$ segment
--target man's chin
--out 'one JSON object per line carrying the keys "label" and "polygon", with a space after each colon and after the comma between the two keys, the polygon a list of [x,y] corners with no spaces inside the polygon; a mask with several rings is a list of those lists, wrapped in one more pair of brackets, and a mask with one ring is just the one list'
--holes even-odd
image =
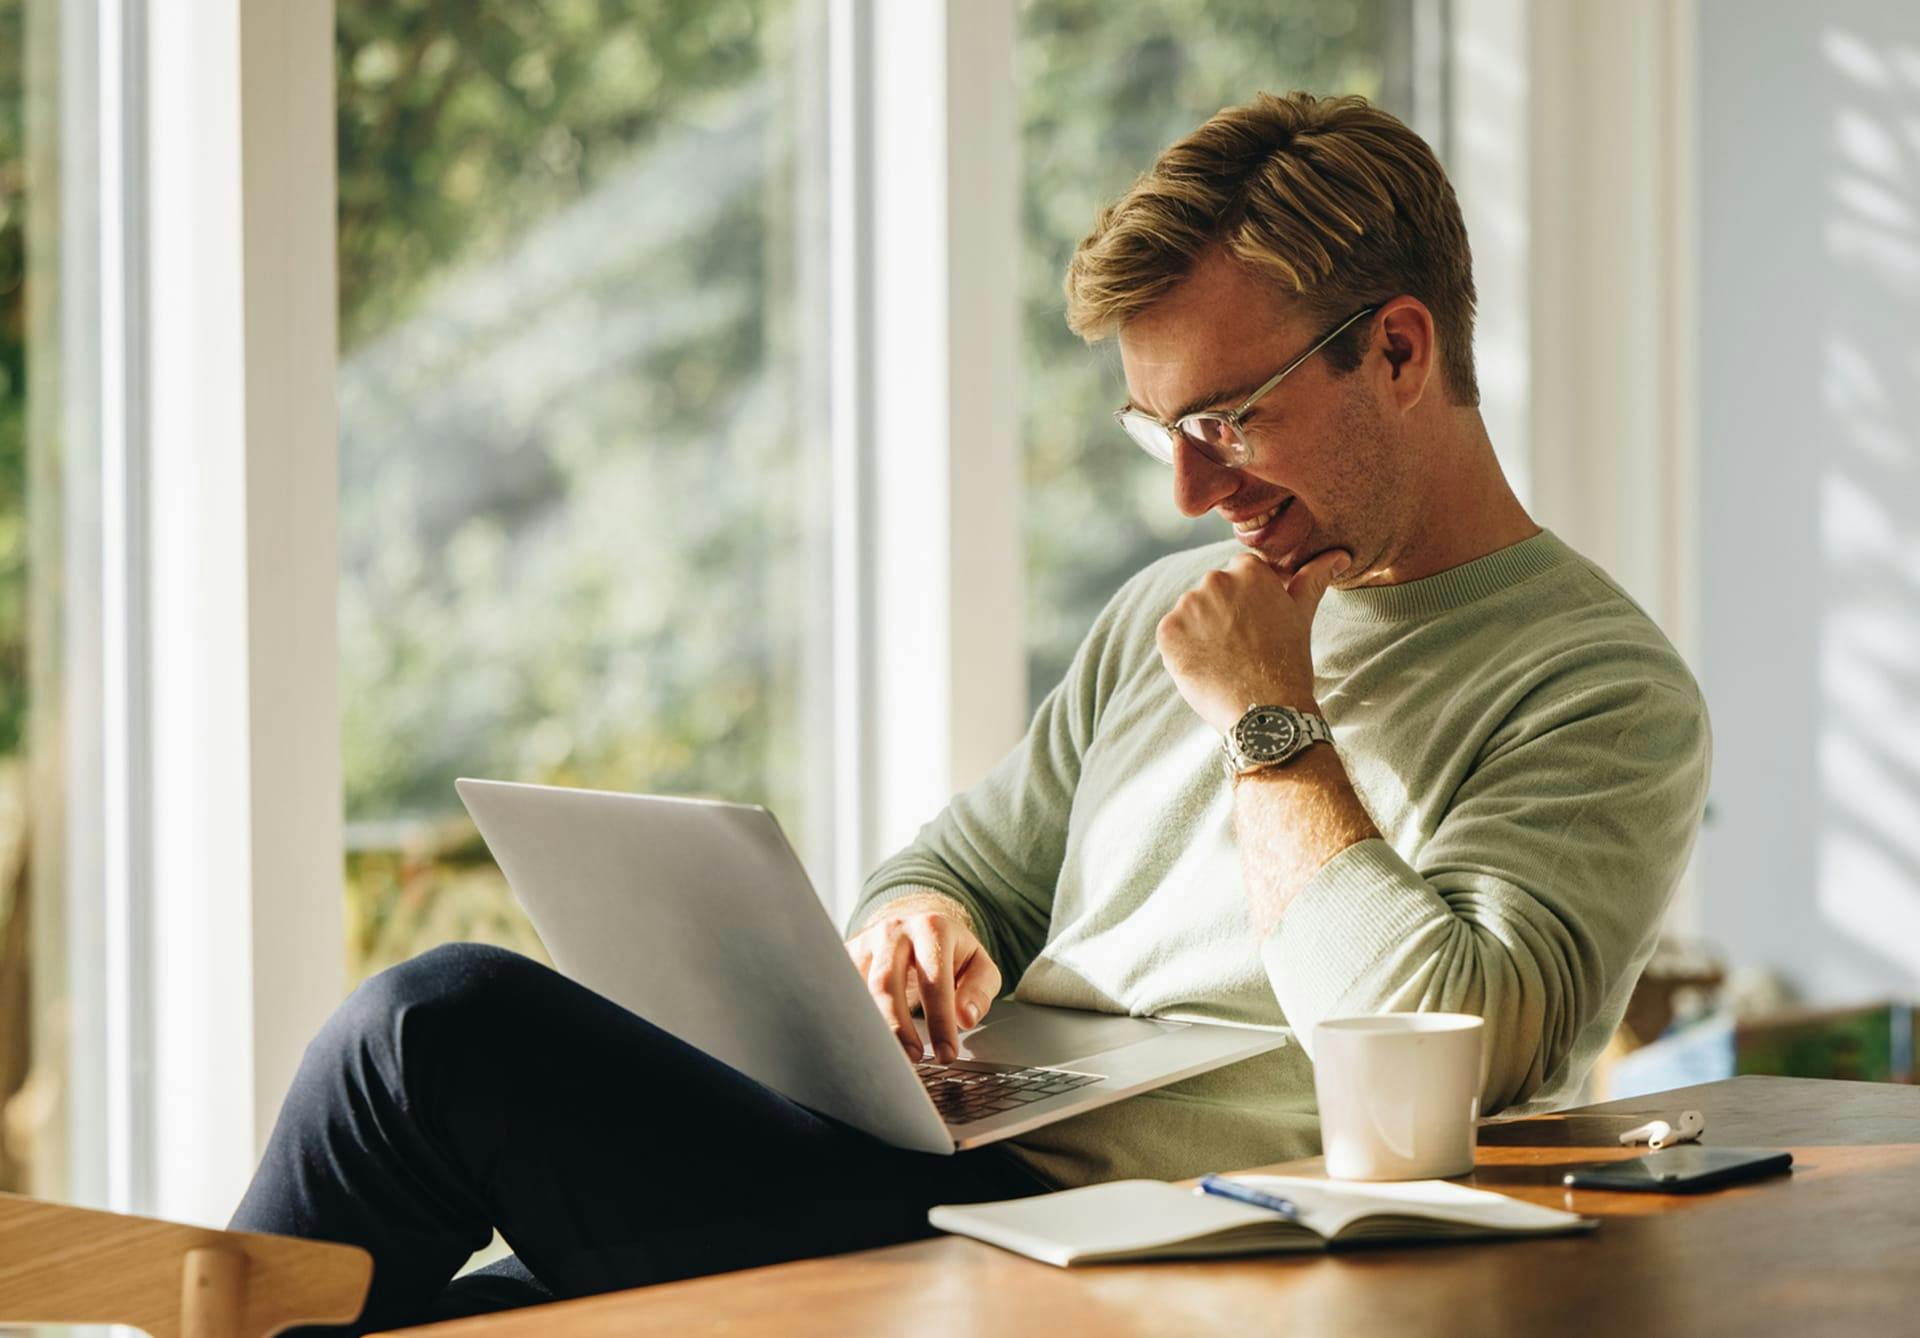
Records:
{"label": "man's chin", "polygon": [[1257,542],[1249,547],[1278,572],[1290,578],[1302,567],[1333,546],[1321,532],[1316,518],[1308,512],[1301,499],[1293,498],[1264,534],[1256,536]]}
{"label": "man's chin", "polygon": [[1324,549],[1304,544],[1295,544],[1283,550],[1270,548],[1260,551],[1260,556],[1278,572],[1289,579]]}

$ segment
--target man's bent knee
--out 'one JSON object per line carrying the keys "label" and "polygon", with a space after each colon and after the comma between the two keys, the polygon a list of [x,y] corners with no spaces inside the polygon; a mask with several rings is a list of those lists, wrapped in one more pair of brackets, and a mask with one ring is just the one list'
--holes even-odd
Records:
{"label": "man's bent knee", "polygon": [[[466,1036],[483,1036],[500,1008],[513,1009],[507,997],[520,994],[534,977],[554,975],[547,967],[512,951],[479,943],[460,942],[440,945],[366,979],[348,995],[323,1028],[309,1051],[320,1050],[325,1061],[352,1063],[370,1055],[399,1064],[404,1023],[409,1063],[421,1059],[420,1050],[437,1050]],[[421,1021],[446,1023],[421,1027]]]}

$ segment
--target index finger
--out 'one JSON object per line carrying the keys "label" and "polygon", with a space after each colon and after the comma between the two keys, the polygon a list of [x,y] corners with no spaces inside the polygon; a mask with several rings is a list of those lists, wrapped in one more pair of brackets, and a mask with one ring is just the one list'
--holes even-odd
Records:
{"label": "index finger", "polygon": [[951,952],[944,935],[937,933],[930,922],[915,920],[907,926],[914,950],[914,964],[921,977],[921,1000],[936,1058],[942,1064],[949,1063],[958,1053],[959,1031],[955,1012],[953,975],[951,969]]}
{"label": "index finger", "polygon": [[1311,607],[1316,607],[1331,582],[1351,565],[1351,555],[1347,550],[1335,548],[1324,551],[1300,567],[1287,583],[1288,594]]}
{"label": "index finger", "polygon": [[870,958],[867,973],[868,989],[899,1042],[914,1062],[921,1062],[923,1051],[906,998],[905,980],[912,952],[911,942],[903,935],[893,939],[884,958],[876,953]]}

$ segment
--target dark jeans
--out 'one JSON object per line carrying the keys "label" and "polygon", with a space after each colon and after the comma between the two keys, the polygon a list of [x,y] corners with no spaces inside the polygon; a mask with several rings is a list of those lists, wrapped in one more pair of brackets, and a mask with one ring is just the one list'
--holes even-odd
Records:
{"label": "dark jeans", "polygon": [[[932,1234],[924,1219],[931,1204],[1024,1196],[1049,1188],[999,1148],[942,1156],[899,1150],[798,1105],[544,966],[507,950],[457,943],[435,949],[363,983],[309,1045],[257,1173],[232,1220],[233,1228],[358,1244],[376,1260],[371,1294],[355,1332],[904,1241]],[[497,1227],[518,1258],[449,1281]]]}

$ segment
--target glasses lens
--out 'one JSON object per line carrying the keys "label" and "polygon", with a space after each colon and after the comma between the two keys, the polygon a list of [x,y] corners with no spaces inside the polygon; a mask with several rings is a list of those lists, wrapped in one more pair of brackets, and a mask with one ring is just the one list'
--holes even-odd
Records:
{"label": "glasses lens", "polygon": [[1216,464],[1230,468],[1239,466],[1245,460],[1245,446],[1238,429],[1224,415],[1192,415],[1182,420],[1179,426],[1182,436],[1198,451]]}
{"label": "glasses lens", "polygon": [[1150,455],[1163,463],[1172,463],[1174,445],[1171,433],[1158,422],[1143,413],[1129,410],[1118,413],[1116,417],[1131,439]]}

